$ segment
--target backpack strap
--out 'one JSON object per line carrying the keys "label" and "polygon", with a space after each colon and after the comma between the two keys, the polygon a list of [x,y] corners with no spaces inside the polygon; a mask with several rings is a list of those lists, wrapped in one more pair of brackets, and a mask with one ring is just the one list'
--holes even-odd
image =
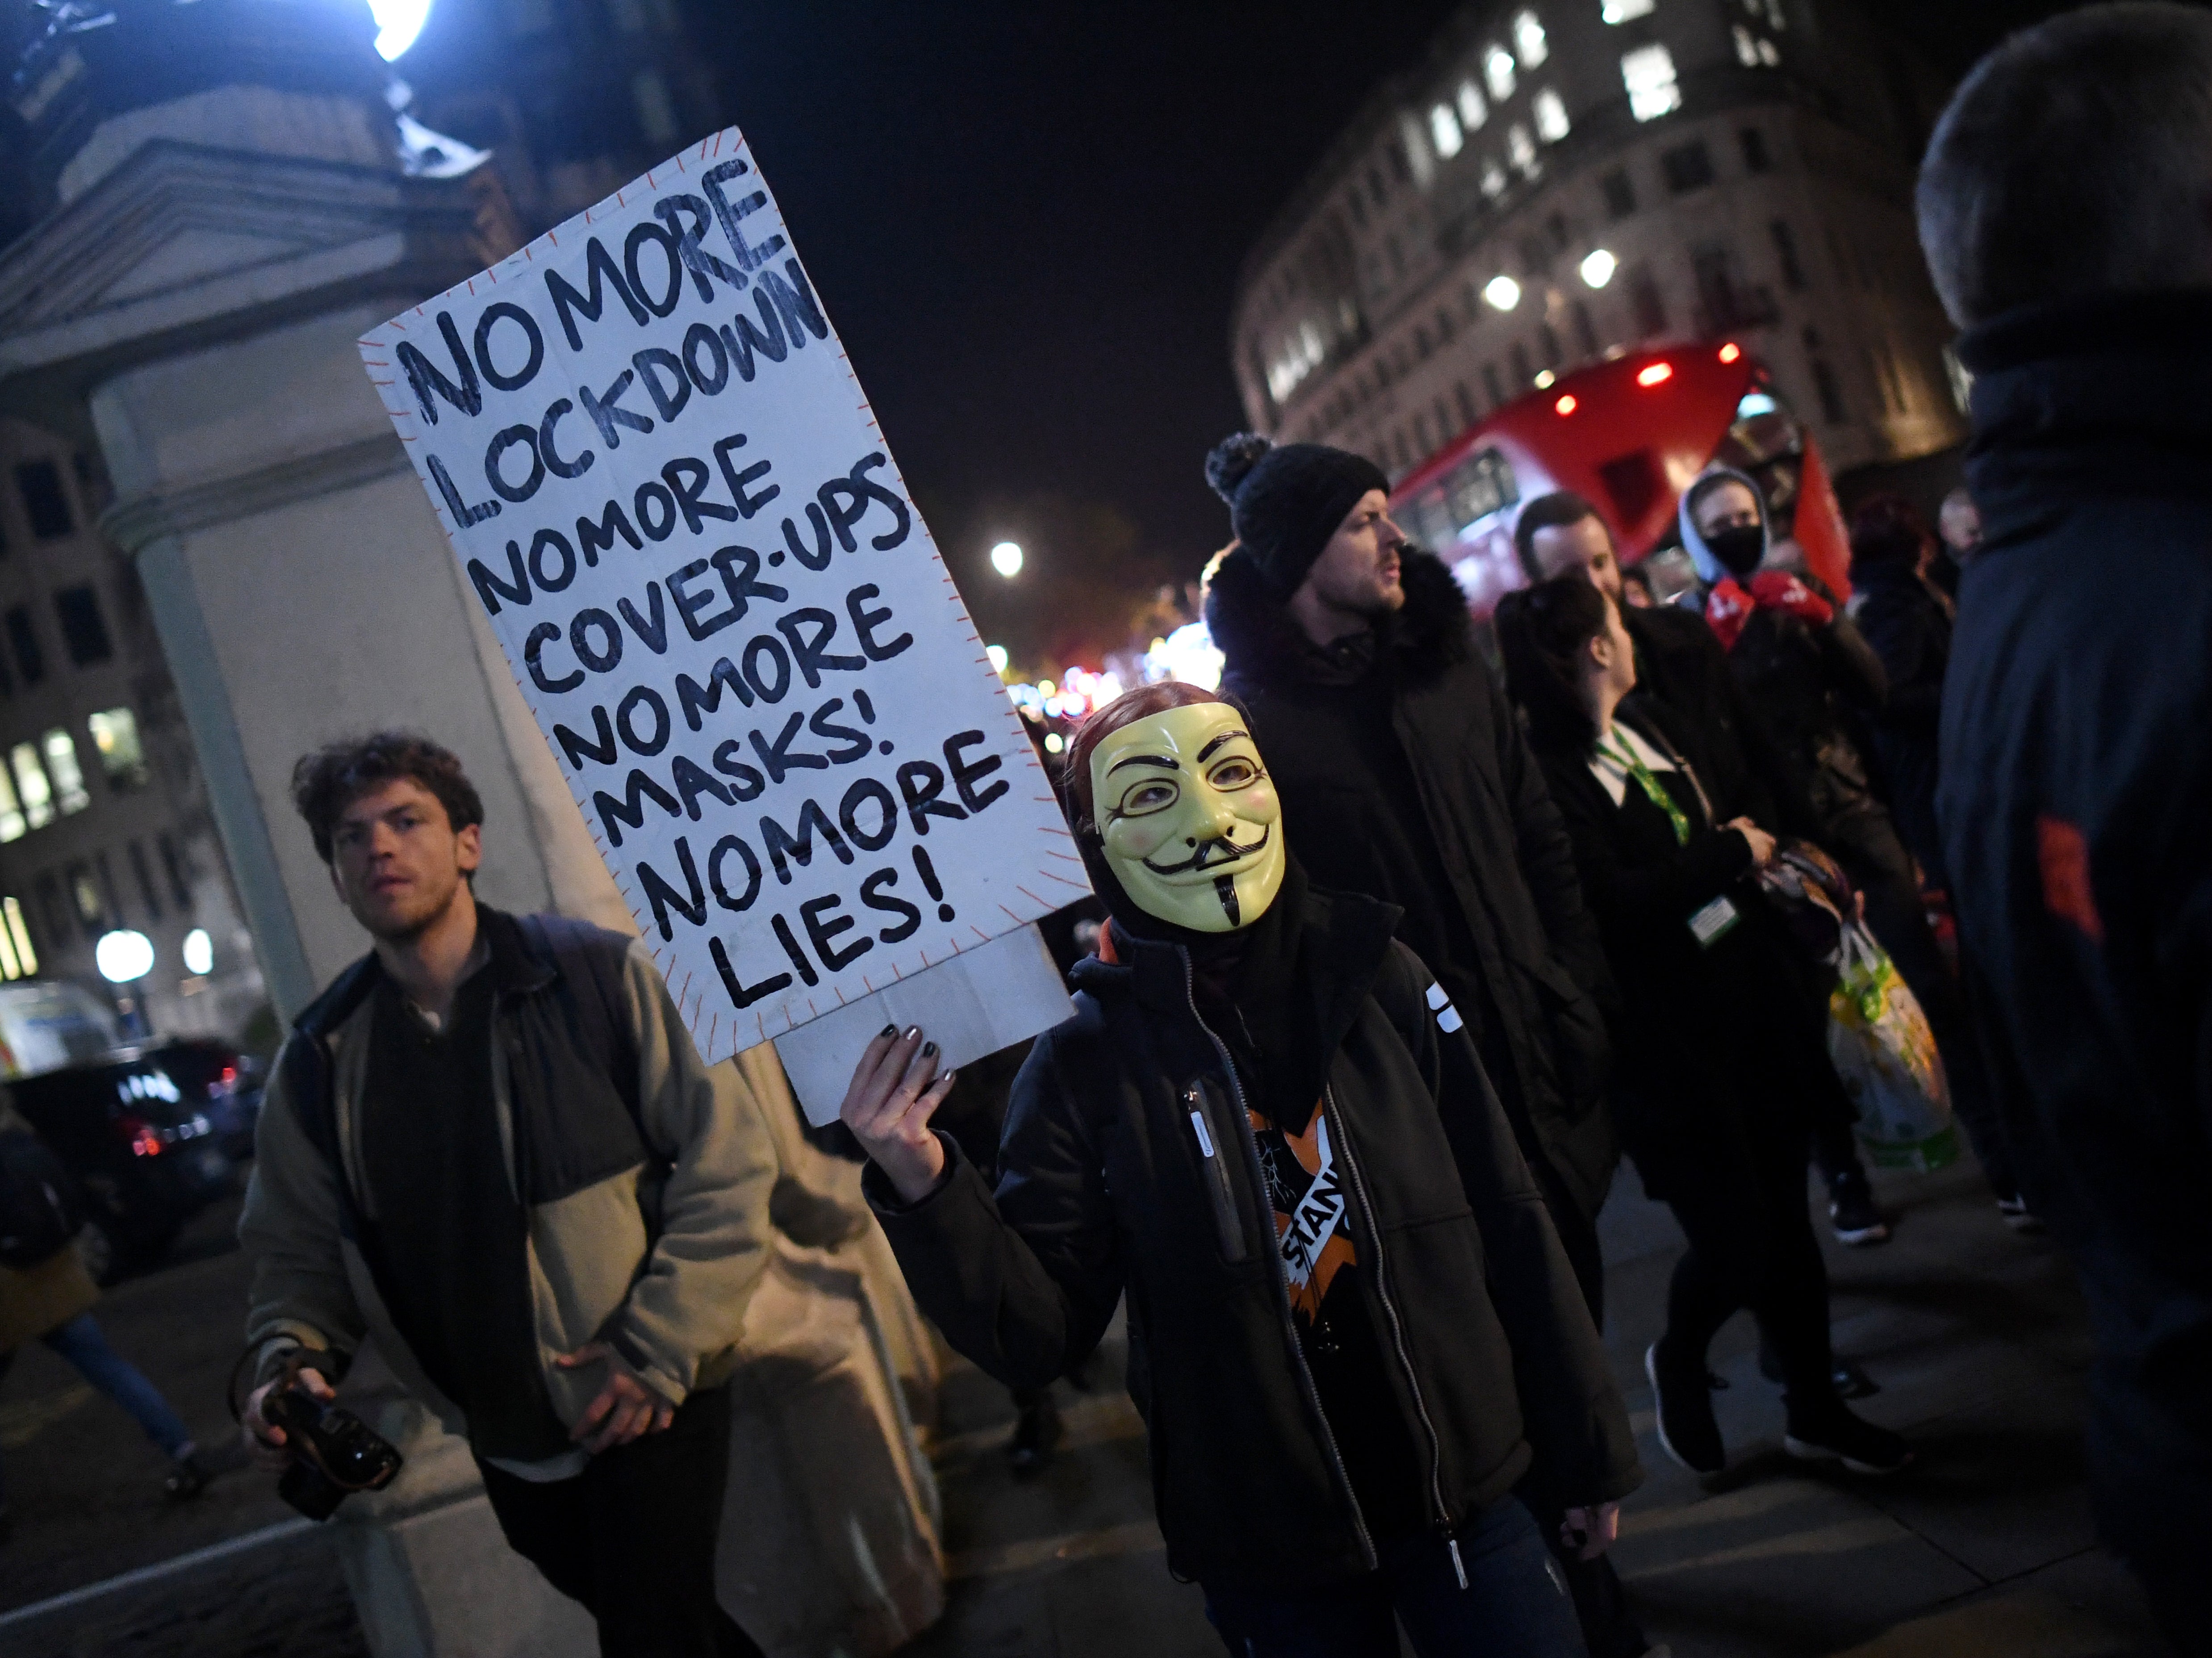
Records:
{"label": "backpack strap", "polygon": [[621,960],[628,947],[620,936],[571,917],[532,914],[517,919],[532,951],[550,961],[568,987],[578,1019],[578,1031],[592,1061],[608,1075],[647,1145],[653,1144],[642,1121],[637,1042],[622,999]]}

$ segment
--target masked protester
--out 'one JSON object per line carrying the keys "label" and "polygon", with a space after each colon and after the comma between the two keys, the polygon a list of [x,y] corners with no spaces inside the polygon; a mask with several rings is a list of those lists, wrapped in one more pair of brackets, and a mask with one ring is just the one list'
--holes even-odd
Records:
{"label": "masked protester", "polygon": [[1012,1386],[1044,1384],[1089,1353],[1127,1294],[1133,1394],[1146,1421],[1170,1570],[1205,1587],[1209,1616],[1236,1655],[1358,1655],[1395,1650],[1395,1615],[1423,1654],[1581,1655],[1575,1612],[1519,1489],[1540,1482],[1584,1552],[1601,1553],[1616,1529],[1614,1503],[1641,1479],[1620,1399],[1558,1239],[1453,1001],[1394,932],[1390,905],[1311,890],[1284,844],[1285,810],[1239,710],[1192,686],[1168,683],[1131,692],[1091,716],[1072,744],[1067,776],[1080,844],[1110,914],[1097,955],[1076,966],[1077,1016],[1038,1039],[1014,1086],[994,1190],[929,1117],[949,1087],[923,1031],[886,1029],[862,1056],[842,1114],[873,1161],[866,1187],[917,1297],[959,1351]]}
{"label": "masked protester", "polygon": [[1825,1268],[1803,1199],[1808,1134],[1820,1123],[1848,1125],[1855,1113],[1826,1054],[1826,987],[1751,878],[1774,853],[1773,826],[1756,822],[1691,729],[1656,701],[1622,707],[1637,678],[1637,653],[1613,601],[1577,574],[1506,595],[1496,616],[1510,684],[1571,838],[1577,868],[1618,978],[1637,988],[1617,1025],[1621,1129],[1649,1193],[1670,1205],[1689,1242],[1670,1283],[1666,1333],[1646,1353],[1662,1445],[1675,1461],[1701,1475],[1721,1472],[1726,1455],[1710,1400],[1705,1351],[1713,1335],[1740,1308],[1750,1307],[1779,1359],[1787,1394],[1787,1452],[1869,1473],[1891,1473],[1912,1460],[1901,1439],[1853,1415],[1835,1394]]}

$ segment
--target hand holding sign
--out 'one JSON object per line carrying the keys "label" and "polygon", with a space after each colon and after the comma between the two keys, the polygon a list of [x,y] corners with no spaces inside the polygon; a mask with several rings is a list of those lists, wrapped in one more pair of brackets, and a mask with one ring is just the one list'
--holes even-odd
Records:
{"label": "hand holding sign", "polygon": [[943,1176],[946,1157],[930,1121],[957,1079],[954,1072],[935,1076],[939,1054],[936,1042],[925,1041],[921,1026],[909,1027],[902,1035],[896,1025],[889,1025],[869,1044],[854,1072],[839,1114],[873,1162],[882,1168],[902,1201],[912,1205],[930,1194]]}
{"label": "hand holding sign", "polygon": [[[710,1062],[898,988],[961,958],[955,999],[991,1010],[966,1042],[1009,1042],[1065,1014],[1065,992],[1034,995],[1037,951],[983,949],[1089,890],[1049,785],[910,497],[768,192],[732,128],[690,149],[484,272],[364,337],[362,355],[453,542],[470,601],[480,604],[705,1058]],[[850,1058],[846,1047],[827,1085],[811,1065],[801,1096],[826,1120]]]}

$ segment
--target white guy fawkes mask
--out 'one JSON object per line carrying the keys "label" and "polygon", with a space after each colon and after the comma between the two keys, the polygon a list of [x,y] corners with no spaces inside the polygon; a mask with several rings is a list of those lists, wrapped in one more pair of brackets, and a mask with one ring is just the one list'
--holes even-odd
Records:
{"label": "white guy fawkes mask", "polygon": [[1147,914],[1194,931],[1225,933],[1253,925],[1273,902],[1283,878],[1285,857],[1279,825],[1280,803],[1241,714],[1227,703],[1203,703],[1176,708],[1115,731],[1100,741],[1089,759],[1095,817],[1108,863],[1132,900]]}

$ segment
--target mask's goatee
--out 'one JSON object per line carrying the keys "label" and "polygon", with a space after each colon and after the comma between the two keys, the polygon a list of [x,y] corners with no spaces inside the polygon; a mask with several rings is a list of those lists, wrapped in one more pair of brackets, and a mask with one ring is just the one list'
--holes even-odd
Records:
{"label": "mask's goatee", "polygon": [[1241,903],[1236,890],[1233,877],[1219,876],[1215,878],[1215,890],[1231,930],[1241,927]]}

